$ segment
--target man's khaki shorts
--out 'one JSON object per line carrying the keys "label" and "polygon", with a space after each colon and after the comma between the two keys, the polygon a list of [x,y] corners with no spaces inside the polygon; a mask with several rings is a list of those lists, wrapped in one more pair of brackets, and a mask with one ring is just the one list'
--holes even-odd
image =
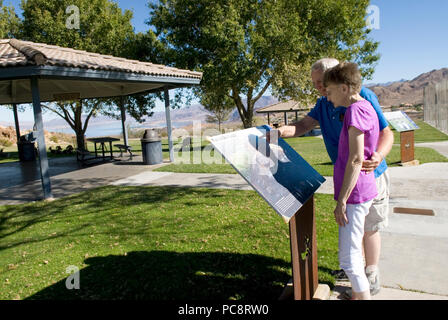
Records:
{"label": "man's khaki shorts", "polygon": [[378,196],[374,199],[371,207],[368,214],[365,219],[364,232],[369,232],[380,231],[388,226],[389,205],[390,185],[390,177],[387,168],[384,173],[376,179],[377,188],[378,192]]}

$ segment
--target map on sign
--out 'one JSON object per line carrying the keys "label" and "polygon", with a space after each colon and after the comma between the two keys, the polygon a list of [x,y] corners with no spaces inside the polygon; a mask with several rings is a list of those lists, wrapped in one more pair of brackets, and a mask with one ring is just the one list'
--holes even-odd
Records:
{"label": "map on sign", "polygon": [[407,114],[402,111],[396,111],[392,112],[385,112],[384,115],[386,119],[390,124],[393,128],[399,132],[408,131],[419,129],[417,125],[413,120],[409,118]]}
{"label": "map on sign", "polygon": [[269,126],[262,126],[214,136],[209,139],[213,146],[283,219],[287,222],[326,180],[316,171],[290,146],[282,139],[278,137],[278,143],[267,144],[265,133],[271,130]]}

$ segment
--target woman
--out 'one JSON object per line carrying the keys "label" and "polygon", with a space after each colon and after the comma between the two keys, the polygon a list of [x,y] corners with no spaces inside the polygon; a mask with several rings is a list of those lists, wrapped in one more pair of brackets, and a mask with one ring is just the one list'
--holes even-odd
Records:
{"label": "woman", "polygon": [[374,109],[371,104],[360,96],[362,80],[358,67],[355,63],[348,63],[344,62],[326,71],[324,75],[324,82],[327,92],[327,98],[336,106],[343,106],[347,107],[344,117],[343,126],[339,140],[338,157],[334,167],[334,199],[338,202],[334,211],[335,219],[339,226],[339,255],[340,267],[345,271],[352,285],[352,299],[370,299],[369,283],[364,270],[364,264],[362,252],[362,241],[364,233],[364,225],[365,217],[368,213],[373,200],[377,195],[377,191],[374,172],[367,173],[361,170],[363,160],[370,158],[377,146],[379,134],[379,127],[378,118]]}

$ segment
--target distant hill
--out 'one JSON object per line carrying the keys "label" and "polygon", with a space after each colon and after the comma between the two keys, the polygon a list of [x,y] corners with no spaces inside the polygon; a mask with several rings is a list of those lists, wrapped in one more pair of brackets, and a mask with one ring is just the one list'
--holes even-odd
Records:
{"label": "distant hill", "polygon": [[378,97],[381,105],[384,106],[397,106],[401,104],[423,104],[423,90],[427,85],[439,82],[443,79],[448,77],[448,68],[444,68],[439,70],[434,70],[420,75],[412,80],[404,81],[403,80],[390,83],[383,85],[367,85],[367,87],[374,91]]}
{"label": "distant hill", "polygon": [[[254,110],[254,114],[256,114],[255,111],[260,108],[265,107],[276,103],[280,100],[272,96],[263,96],[255,103]],[[229,118],[229,122],[238,121],[240,121],[240,117],[237,109],[235,107],[235,109],[232,113]],[[244,103],[246,102],[245,100]]]}
{"label": "distant hill", "polygon": [[[171,110],[170,114],[173,128],[179,128],[192,125],[194,121],[201,121],[205,122],[206,117],[209,113],[201,104],[196,104],[188,107],[183,107],[179,109]],[[146,117],[144,122],[140,124],[131,117],[127,116],[127,123],[134,128],[161,128],[166,126],[165,117],[165,111],[159,111],[154,113],[151,117]],[[89,128],[109,126],[120,126],[119,121],[103,116],[98,116],[94,118],[92,117],[89,122]],[[58,131],[62,129],[68,129],[69,126],[65,120],[61,118],[56,118],[45,122],[44,125],[45,130],[53,131],[52,130]],[[278,102],[278,100],[271,96],[262,96],[255,105],[255,110]],[[228,122],[240,121],[240,117],[236,108],[235,108],[231,114]],[[20,125],[21,129],[32,129],[34,122],[30,121],[20,121]],[[7,127],[8,126],[14,126],[13,122],[0,121],[0,125]],[[85,116],[83,116],[83,121],[85,120]]]}

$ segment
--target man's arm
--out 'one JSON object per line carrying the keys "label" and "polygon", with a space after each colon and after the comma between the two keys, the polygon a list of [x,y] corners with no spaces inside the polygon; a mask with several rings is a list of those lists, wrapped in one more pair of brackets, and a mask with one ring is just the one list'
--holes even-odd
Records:
{"label": "man's arm", "polygon": [[392,148],[394,140],[394,136],[392,130],[388,127],[387,127],[380,131],[377,149],[371,156],[370,160],[364,160],[362,170],[369,172],[374,171],[379,165],[382,161],[388,155]]}
{"label": "man's arm", "polygon": [[313,118],[307,115],[301,120],[297,123],[293,125],[281,126],[283,127],[278,128],[279,134],[280,132],[280,137],[285,138],[302,136],[304,134],[308,132],[314,128],[319,124],[319,122]]}
{"label": "man's arm", "polygon": [[382,161],[389,153],[392,147],[394,141],[394,137],[392,132],[388,125],[387,121],[382,111],[378,98],[375,93],[367,88],[363,87],[361,91],[361,96],[365,99],[371,103],[377,114],[380,126],[380,131],[378,144],[376,152],[374,152],[370,159],[363,162],[362,171],[370,172],[376,169]]}

